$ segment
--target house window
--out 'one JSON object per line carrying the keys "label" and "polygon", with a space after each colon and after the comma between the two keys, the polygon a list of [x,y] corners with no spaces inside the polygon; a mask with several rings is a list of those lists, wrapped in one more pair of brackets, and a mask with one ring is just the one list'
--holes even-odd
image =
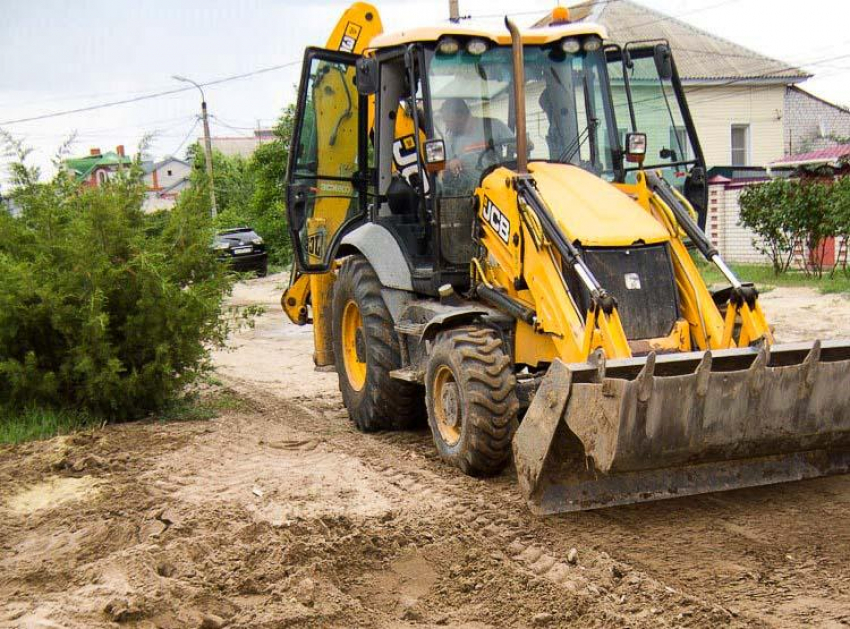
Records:
{"label": "house window", "polygon": [[750,153],[750,125],[732,125],[731,130],[731,156],[732,166],[746,166],[750,165],[751,158]]}
{"label": "house window", "polygon": [[678,126],[670,128],[670,148],[676,155],[674,160],[671,155],[672,161],[688,161],[691,159],[689,147],[689,141],[687,131],[685,127]]}
{"label": "house window", "polygon": [[172,176],[172,170],[167,170],[167,176]]}
{"label": "house window", "polygon": [[97,172],[97,176],[99,184],[104,184],[107,180],[107,175],[105,171],[101,170]]}

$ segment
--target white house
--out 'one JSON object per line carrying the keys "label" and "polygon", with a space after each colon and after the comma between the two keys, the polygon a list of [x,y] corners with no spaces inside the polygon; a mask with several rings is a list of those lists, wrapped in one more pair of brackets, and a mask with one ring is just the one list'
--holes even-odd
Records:
{"label": "white house", "polygon": [[187,162],[174,157],[169,157],[159,162],[146,165],[144,178],[147,188],[143,209],[146,213],[173,207],[180,192],[189,187],[189,177],[191,170],[191,165]]}

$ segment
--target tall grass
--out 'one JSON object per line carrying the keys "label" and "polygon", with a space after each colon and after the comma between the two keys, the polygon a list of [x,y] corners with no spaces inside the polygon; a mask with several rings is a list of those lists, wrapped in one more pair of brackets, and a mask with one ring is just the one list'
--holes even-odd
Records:
{"label": "tall grass", "polygon": [[60,435],[98,426],[101,421],[83,413],[75,411],[59,410],[33,407],[16,411],[5,409],[0,409],[0,444],[17,444],[34,440],[47,439]]}

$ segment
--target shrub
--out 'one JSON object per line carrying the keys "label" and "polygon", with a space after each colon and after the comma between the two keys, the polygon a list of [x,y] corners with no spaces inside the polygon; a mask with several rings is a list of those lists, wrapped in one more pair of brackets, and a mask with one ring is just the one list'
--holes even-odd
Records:
{"label": "shrub", "polygon": [[209,366],[209,350],[224,342],[229,322],[221,304],[234,279],[211,250],[213,229],[198,192],[187,192],[171,212],[149,216],[140,211],[144,193],[140,164],[136,163],[99,188],[82,187],[62,172],[49,182],[39,182],[37,172],[19,163],[12,168],[14,191],[9,195],[21,210],[19,219],[0,209],[0,278],[0,404],[9,407],[56,406],[119,419],[138,417],[163,407]]}
{"label": "shrub", "polygon": [[769,182],[746,188],[740,196],[740,223],[756,233],[759,238],[753,240],[754,248],[770,258],[776,275],[785,272],[790,265],[797,240],[797,234],[791,210],[791,182],[784,179],[776,179]]}
{"label": "shrub", "polygon": [[837,221],[834,186],[831,179],[805,177],[797,180],[778,179],[746,189],[740,197],[740,211],[741,224],[753,230],[760,238],[752,243],[755,248],[770,257],[776,275],[781,274],[788,269],[796,253],[802,253],[802,267],[805,272],[819,277],[823,274],[825,240],[836,235]]}

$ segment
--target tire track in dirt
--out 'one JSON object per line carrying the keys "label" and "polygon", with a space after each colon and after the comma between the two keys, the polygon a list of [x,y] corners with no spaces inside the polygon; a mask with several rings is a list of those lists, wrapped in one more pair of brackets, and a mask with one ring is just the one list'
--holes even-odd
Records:
{"label": "tire track in dirt", "polygon": [[[716,603],[669,586],[626,563],[612,559],[608,553],[584,546],[579,557],[571,562],[570,551],[548,543],[540,533],[552,528],[546,521],[530,514],[511,478],[501,478],[491,482],[472,479],[441,463],[434,452],[429,432],[393,432],[364,435],[353,431],[341,402],[332,395],[306,401],[282,398],[242,381],[231,381],[231,385],[260,405],[272,419],[280,405],[296,405],[302,412],[283,415],[305,417],[298,425],[299,430],[325,433],[326,428],[336,435],[324,445],[355,457],[382,475],[384,480],[404,492],[408,503],[425,504],[440,511],[441,516],[462,524],[488,552],[500,552],[526,573],[545,580],[581,599],[611,622],[621,626],[704,626],[709,625],[758,626],[756,619],[736,620],[731,612]],[[565,539],[577,540],[575,531],[563,531]],[[446,484],[451,485],[452,493],[445,491]]]}

